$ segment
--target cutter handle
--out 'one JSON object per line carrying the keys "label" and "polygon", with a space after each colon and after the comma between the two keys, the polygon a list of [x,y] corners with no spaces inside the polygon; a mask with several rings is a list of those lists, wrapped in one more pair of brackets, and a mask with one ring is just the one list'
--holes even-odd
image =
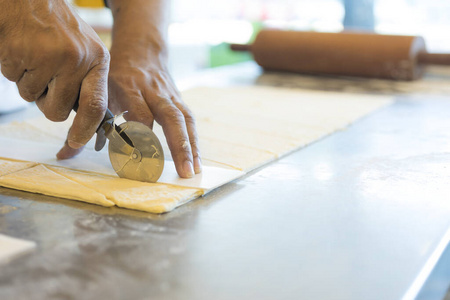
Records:
{"label": "cutter handle", "polygon": [[109,108],[106,109],[108,110],[106,110],[104,118],[102,122],[103,124],[103,121],[110,119],[115,117],[115,115],[111,112]]}
{"label": "cutter handle", "polygon": [[73,109],[75,112],[77,112],[79,105],[79,103],[78,98],[74,104]]}

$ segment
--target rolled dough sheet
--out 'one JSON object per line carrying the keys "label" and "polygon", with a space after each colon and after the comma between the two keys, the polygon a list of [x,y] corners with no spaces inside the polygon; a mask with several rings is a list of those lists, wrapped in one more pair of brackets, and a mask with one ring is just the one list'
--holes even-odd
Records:
{"label": "rolled dough sheet", "polygon": [[[347,126],[358,119],[392,102],[393,98],[388,96],[311,91],[307,90],[254,86],[250,87],[218,88],[202,87],[191,89],[182,93],[183,99],[194,113],[196,117],[201,152],[205,164],[232,168],[247,172],[284,155],[305,146]],[[158,125],[153,128],[158,135],[164,141],[162,130]]]}
{"label": "rolled dough sheet", "polygon": [[[71,118],[66,122],[54,124],[44,118],[20,123],[12,123],[0,126],[0,156],[41,163],[37,164],[22,162],[16,166],[10,163],[0,164],[0,185],[13,188],[108,206],[116,205],[121,207],[157,213],[166,212],[240,176],[247,172],[345,127],[359,118],[392,102],[392,97],[309,91],[292,89],[265,87],[240,87],[236,88],[196,88],[182,93],[184,99],[196,116],[197,121],[201,153],[204,165],[204,173],[190,180],[178,179],[172,162],[166,162],[166,167],[161,178],[163,183],[153,184],[141,183],[119,178],[113,173],[106,151],[97,153],[88,149],[75,158],[57,162],[54,156],[64,141],[65,135],[71,124]],[[166,155],[170,155],[161,127],[155,123],[154,130],[162,142]],[[60,139],[60,144],[54,142]]]}
{"label": "rolled dough sheet", "polygon": [[35,242],[19,239],[0,234],[0,266],[2,263],[6,263],[20,256],[30,252],[34,250],[36,246]]}

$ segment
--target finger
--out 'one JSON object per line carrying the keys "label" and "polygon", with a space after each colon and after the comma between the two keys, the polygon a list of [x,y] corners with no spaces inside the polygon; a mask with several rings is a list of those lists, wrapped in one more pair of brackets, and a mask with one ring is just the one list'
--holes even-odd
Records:
{"label": "finger", "polygon": [[60,75],[55,77],[48,83],[46,93],[36,100],[36,104],[46,117],[48,119],[52,121],[58,122],[66,120],[79,96],[81,83],[79,80],[75,80],[71,77],[78,78],[70,74],[65,75]]}
{"label": "finger", "polygon": [[154,117],[143,96],[139,89],[135,88],[129,88],[136,86],[127,78],[114,76],[110,76],[108,84],[109,92],[109,99],[110,101],[109,106],[113,113],[117,115],[126,111],[124,118],[128,121],[138,121],[152,128],[153,128]]}
{"label": "finger", "polygon": [[82,152],[83,148],[83,147],[76,149],[72,148],[68,145],[68,141],[66,140],[64,145],[56,155],[57,159],[59,160],[68,159],[73,157],[77,155]]}
{"label": "finger", "polygon": [[82,82],[79,97],[79,106],[70,131],[68,137],[68,145],[73,148],[78,149],[87,143],[96,131],[105,114],[107,107],[107,100],[108,96],[107,91],[107,82],[108,64],[99,64],[90,70]]}
{"label": "finger", "polygon": [[196,174],[201,173],[202,169],[202,165],[200,153],[199,149],[198,136],[196,129],[195,119],[193,114],[181,101],[177,101],[175,97],[174,100],[175,104],[179,110],[183,113],[186,124],[187,131],[191,147],[193,160],[194,170]]}
{"label": "finger", "polygon": [[0,70],[4,77],[11,81],[15,82],[19,81],[24,74],[26,70],[26,68],[19,63],[13,61],[9,59],[6,59],[1,61],[1,65]]}
{"label": "finger", "polygon": [[20,79],[17,83],[17,86],[19,90],[21,97],[27,101],[32,102],[38,100],[43,94],[47,93],[47,86],[51,80],[51,72],[47,72],[47,74],[38,74],[34,71],[27,70]]}
{"label": "finger", "polygon": [[175,164],[176,170],[180,177],[189,178],[194,176],[193,160],[191,147],[188,132],[187,134],[186,122],[183,114],[174,104],[170,99],[161,97],[160,101],[152,102],[150,109],[154,112],[155,119],[162,127]]}

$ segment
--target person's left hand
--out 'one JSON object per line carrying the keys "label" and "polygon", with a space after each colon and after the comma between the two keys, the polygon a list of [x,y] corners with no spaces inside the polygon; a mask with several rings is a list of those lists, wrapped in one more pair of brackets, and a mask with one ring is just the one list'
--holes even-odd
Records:
{"label": "person's left hand", "polygon": [[201,163],[194,117],[192,113],[184,103],[166,67],[154,61],[142,61],[130,62],[129,59],[125,61],[119,60],[112,60],[109,75],[109,105],[113,113],[117,114],[126,111],[125,119],[140,122],[152,128],[154,121],[158,122],[162,127],[178,173],[180,177],[188,178],[201,171]]}

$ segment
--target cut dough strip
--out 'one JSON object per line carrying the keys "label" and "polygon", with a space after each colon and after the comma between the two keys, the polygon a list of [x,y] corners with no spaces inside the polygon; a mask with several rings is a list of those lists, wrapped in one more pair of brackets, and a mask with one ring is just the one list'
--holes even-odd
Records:
{"label": "cut dough strip", "polygon": [[41,194],[62,198],[77,200],[108,207],[114,205],[112,201],[107,200],[105,196],[97,192],[56,173],[40,163],[35,166],[4,175],[0,177],[0,185],[4,187]]}
{"label": "cut dough strip", "polygon": [[121,207],[155,213],[162,213],[170,211],[183,204],[202,195],[204,190],[199,189],[179,187],[166,184],[147,183],[84,171],[80,171],[59,167],[27,162],[0,159],[0,186],[35,193],[62,198],[76,200],[108,207],[116,205]]}
{"label": "cut dough strip", "polygon": [[0,176],[2,176],[16,172],[22,170],[30,168],[38,164],[37,163],[31,162],[16,161],[12,160],[8,160],[0,159]]}
{"label": "cut dough strip", "polygon": [[139,210],[154,213],[161,213],[169,211],[185,203],[202,195],[204,190],[198,189],[181,187],[166,184],[150,183],[135,181],[117,177],[76,170],[68,169],[60,167],[49,166],[48,168],[61,175],[101,194],[118,206],[121,207]]}

